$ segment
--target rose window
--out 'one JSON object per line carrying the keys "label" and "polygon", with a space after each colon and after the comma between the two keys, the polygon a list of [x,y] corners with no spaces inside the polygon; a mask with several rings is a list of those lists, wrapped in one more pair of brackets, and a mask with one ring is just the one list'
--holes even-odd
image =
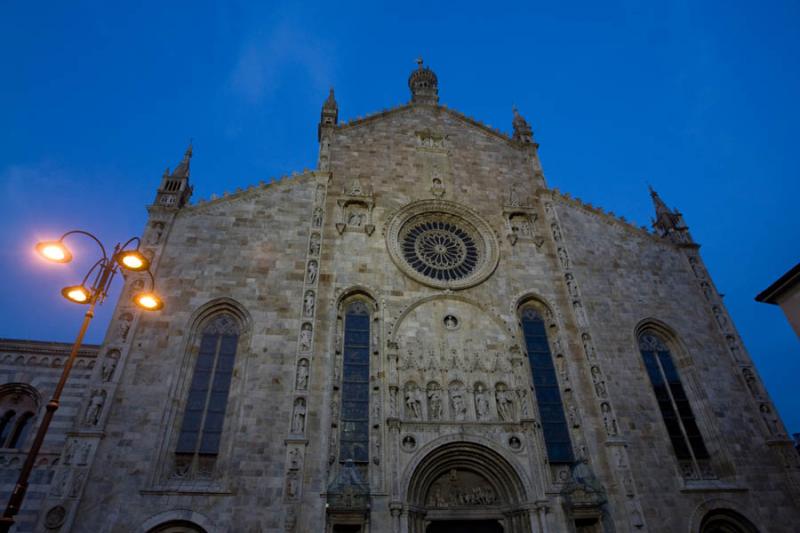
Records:
{"label": "rose window", "polygon": [[408,205],[394,216],[387,228],[387,242],[390,254],[401,269],[413,278],[425,284],[443,288],[459,289],[473,285],[486,277],[494,268],[497,262],[497,252],[496,243],[490,229],[482,220],[461,206],[443,201],[425,201]]}

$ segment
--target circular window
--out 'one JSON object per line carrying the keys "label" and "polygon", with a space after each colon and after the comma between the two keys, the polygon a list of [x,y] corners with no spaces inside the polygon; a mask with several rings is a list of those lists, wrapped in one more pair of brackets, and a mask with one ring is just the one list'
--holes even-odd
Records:
{"label": "circular window", "polygon": [[473,285],[485,279],[494,269],[497,263],[497,245],[489,226],[475,214],[456,204],[439,200],[430,200],[412,204],[400,210],[389,223],[387,230],[387,245],[394,262],[411,277],[425,284],[443,288],[459,289]]}

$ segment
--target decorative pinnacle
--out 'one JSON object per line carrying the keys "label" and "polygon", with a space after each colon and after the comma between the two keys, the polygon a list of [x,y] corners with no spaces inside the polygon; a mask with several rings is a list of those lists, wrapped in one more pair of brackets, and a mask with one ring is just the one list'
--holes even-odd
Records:
{"label": "decorative pinnacle", "polygon": [[418,65],[418,69],[421,70],[423,69],[423,60],[422,56],[419,56],[416,60],[416,61]]}

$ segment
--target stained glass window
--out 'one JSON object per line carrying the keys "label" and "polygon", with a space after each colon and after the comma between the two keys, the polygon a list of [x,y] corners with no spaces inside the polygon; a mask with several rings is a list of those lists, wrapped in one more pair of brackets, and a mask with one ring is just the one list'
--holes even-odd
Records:
{"label": "stained glass window", "polygon": [[238,321],[228,314],[221,314],[208,323],[202,332],[199,351],[193,373],[181,428],[176,449],[176,454],[187,454],[214,455],[218,454],[239,335]]}
{"label": "stained glass window", "polygon": [[344,324],[343,369],[340,447],[340,461],[352,460],[357,463],[368,463],[369,423],[369,357],[370,335],[370,316],[366,303],[359,301],[349,303],[346,309]]}
{"label": "stained glass window", "polygon": [[573,461],[573,456],[569,432],[564,412],[555,370],[543,320],[536,310],[530,307],[523,309],[521,316],[522,326],[532,373],[533,383],[539,409],[543,432],[548,458],[551,463],[567,463]]}
{"label": "stained glass window", "polygon": [[663,339],[650,331],[639,336],[639,347],[650,380],[670,439],[678,460],[701,460],[708,459],[709,455],[700,433],[676,368],[673,363],[670,351]]}

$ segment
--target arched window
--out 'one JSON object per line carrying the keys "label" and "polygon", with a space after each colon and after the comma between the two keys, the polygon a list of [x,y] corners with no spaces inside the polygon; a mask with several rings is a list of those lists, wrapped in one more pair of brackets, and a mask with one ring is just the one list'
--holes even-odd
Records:
{"label": "arched window", "polygon": [[344,462],[351,459],[354,463],[367,463],[369,459],[369,383],[370,313],[366,302],[357,300],[347,304],[345,309],[344,326],[342,389],[341,428],[339,461]]}
{"label": "arched window", "polygon": [[212,318],[202,329],[199,350],[191,381],[182,424],[176,448],[176,454],[186,456],[197,454],[203,456],[214,456],[218,454],[239,336],[239,322],[228,313],[221,313]]}
{"label": "arched window", "polygon": [[704,467],[704,463],[709,457],[690,405],[668,347],[662,337],[653,331],[645,331],[639,335],[639,348],[651,383],[670,439],[677,458],[682,464],[685,475],[698,471],[702,472],[705,468],[689,468],[693,465]]}
{"label": "arched window", "polygon": [[568,463],[573,461],[573,456],[568,427],[565,417],[556,374],[548,341],[544,321],[535,308],[528,306],[521,310],[521,322],[530,364],[534,386],[548,458],[551,463]]}
{"label": "arched window", "polygon": [[33,425],[38,403],[38,395],[31,387],[21,384],[8,384],[0,388],[0,430],[0,448],[23,448]]}
{"label": "arched window", "polygon": [[703,517],[700,527],[700,533],[758,533],[758,529],[746,518],[740,514],[727,509],[718,509],[711,511]]}

